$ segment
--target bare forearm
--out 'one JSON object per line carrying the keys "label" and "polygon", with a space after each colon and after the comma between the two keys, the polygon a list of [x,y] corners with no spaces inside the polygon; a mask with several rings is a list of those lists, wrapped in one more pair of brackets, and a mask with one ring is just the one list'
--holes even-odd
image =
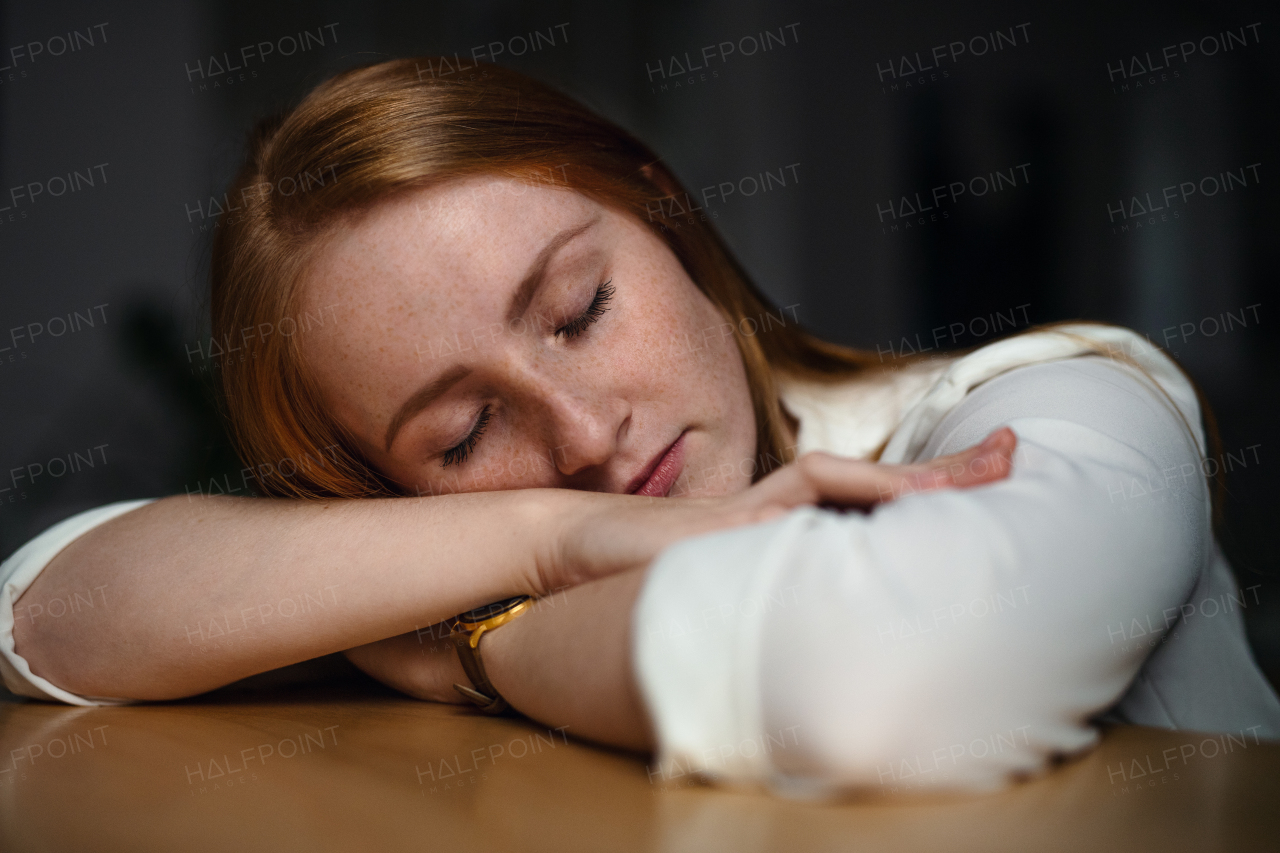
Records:
{"label": "bare forearm", "polygon": [[636,570],[582,585],[568,591],[554,608],[542,606],[485,637],[484,659],[487,673],[497,690],[519,711],[550,726],[568,726],[569,733],[605,744],[638,750],[651,749],[653,736],[631,664],[631,613],[643,581],[644,571]]}
{"label": "bare forearm", "polygon": [[[324,503],[235,498],[168,498],[126,514],[80,537],[50,562],[15,606],[15,642],[35,673],[68,690],[85,695],[156,700],[191,695],[258,672],[398,634],[507,595],[538,592],[534,532],[546,523],[551,493],[527,491]],[[70,599],[86,590],[99,589],[94,607],[79,607],[57,619],[36,617],[41,602]]]}

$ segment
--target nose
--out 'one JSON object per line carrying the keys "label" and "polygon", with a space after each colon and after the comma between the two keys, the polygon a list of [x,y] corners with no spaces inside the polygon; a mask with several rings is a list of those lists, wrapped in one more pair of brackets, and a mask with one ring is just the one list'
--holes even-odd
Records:
{"label": "nose", "polygon": [[[615,454],[630,419],[630,406],[621,399],[595,399],[586,397],[580,392],[563,391],[547,395],[545,402],[551,454],[560,473],[569,478],[594,469],[602,469]],[[603,482],[594,485],[603,486]]]}

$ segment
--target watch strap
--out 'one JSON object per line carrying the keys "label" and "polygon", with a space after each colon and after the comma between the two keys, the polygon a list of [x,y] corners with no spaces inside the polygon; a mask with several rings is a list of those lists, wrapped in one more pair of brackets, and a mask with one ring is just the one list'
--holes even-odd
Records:
{"label": "watch strap", "polygon": [[487,676],[480,651],[480,643],[484,634],[505,624],[528,610],[532,605],[530,596],[522,595],[462,614],[450,622],[451,636],[461,664],[472,685],[454,684],[455,689],[485,714],[494,715],[502,714],[510,707],[508,702],[500,695]]}
{"label": "watch strap", "polygon": [[509,703],[498,693],[489,680],[479,653],[479,643],[473,648],[469,640],[470,634],[464,634],[454,638],[459,659],[472,686],[468,686],[458,683],[453,684],[456,690],[475,705],[483,713],[491,715],[500,715],[509,708]]}

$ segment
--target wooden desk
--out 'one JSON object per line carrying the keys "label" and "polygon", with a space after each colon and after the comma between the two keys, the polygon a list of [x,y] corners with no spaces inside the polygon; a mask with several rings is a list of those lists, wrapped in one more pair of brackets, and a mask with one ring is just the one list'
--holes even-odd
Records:
{"label": "wooden desk", "polygon": [[77,708],[34,702],[0,702],[0,851],[330,851],[659,851],[942,850],[1235,851],[1280,849],[1280,744],[1224,744],[1221,738],[1134,728],[1111,730],[1099,749],[1041,779],[993,795],[915,799],[889,796],[830,806],[796,803],[765,795],[728,792],[654,775],[635,757],[586,746],[527,721],[478,717],[466,710],[403,699],[356,680],[336,685],[225,691],[182,703],[116,708]]}

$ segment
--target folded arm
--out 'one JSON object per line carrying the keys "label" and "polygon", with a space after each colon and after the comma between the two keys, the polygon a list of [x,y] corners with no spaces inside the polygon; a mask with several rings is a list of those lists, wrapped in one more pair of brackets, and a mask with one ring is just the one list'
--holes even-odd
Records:
{"label": "folded arm", "polygon": [[[765,781],[800,793],[837,787],[926,784],[983,787],[1044,768],[1051,755],[1082,749],[1096,739],[1088,718],[1121,698],[1150,648],[1117,647],[1108,626],[1166,612],[1184,602],[1212,553],[1208,499],[1194,446],[1159,395],[1124,369],[1090,358],[1016,370],[979,388],[936,430],[925,457],[967,445],[996,426],[1010,425],[1020,437],[1012,477],[984,488],[905,496],[868,516],[802,509],[774,522],[683,541],[662,554],[644,581],[624,576],[570,591],[565,605],[517,620],[489,637],[486,655],[495,685],[525,713],[591,738],[628,747],[657,746],[659,765],[738,781]],[[1134,481],[1167,485],[1159,498],[1134,493]]]}
{"label": "folded arm", "polygon": [[[546,489],[399,499],[316,502],[234,498],[170,498],[144,506],[116,505],[81,514],[35,538],[0,567],[0,663],[9,682],[71,703],[109,699],[163,699],[192,695],[252,674],[339,650],[375,643],[352,657],[373,675],[414,695],[425,695],[418,675],[403,666],[420,655],[422,629],[459,612],[512,594],[542,594],[645,565],[677,538],[756,521],[820,499],[867,500],[910,483],[923,488],[973,480],[965,466],[884,469],[827,458],[778,472],[746,493],[723,498],[673,501],[632,496]],[[1007,440],[989,448],[996,469],[1007,470]],[[411,630],[412,642],[379,642]]]}

